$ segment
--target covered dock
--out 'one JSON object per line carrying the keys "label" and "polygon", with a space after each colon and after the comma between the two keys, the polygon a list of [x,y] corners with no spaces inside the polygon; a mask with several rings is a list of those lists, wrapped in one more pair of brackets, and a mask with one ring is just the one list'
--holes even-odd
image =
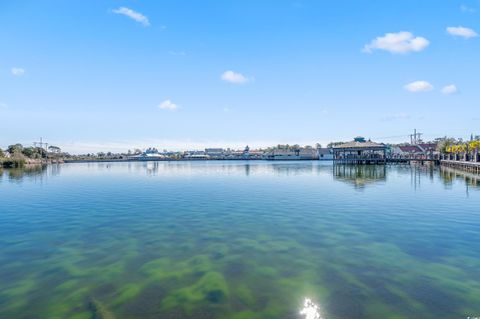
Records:
{"label": "covered dock", "polygon": [[341,164],[385,164],[387,161],[387,146],[383,144],[365,140],[364,138],[358,137],[353,141],[334,146],[333,145],[334,162]]}

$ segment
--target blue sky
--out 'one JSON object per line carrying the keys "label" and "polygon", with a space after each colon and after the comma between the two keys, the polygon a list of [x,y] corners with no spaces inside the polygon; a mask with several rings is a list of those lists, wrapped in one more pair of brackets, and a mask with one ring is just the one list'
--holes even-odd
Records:
{"label": "blue sky", "polygon": [[307,1],[252,0],[236,1],[6,1],[0,1],[0,147],[19,141],[27,145],[41,137],[73,153],[106,150],[119,151],[150,146],[173,149],[188,149],[209,146],[238,147],[248,144],[255,147],[281,143],[310,144],[349,139],[358,135],[384,142],[404,141],[414,128],[424,133],[426,139],[446,135],[466,138],[472,133],[480,134],[480,5],[480,1]]}

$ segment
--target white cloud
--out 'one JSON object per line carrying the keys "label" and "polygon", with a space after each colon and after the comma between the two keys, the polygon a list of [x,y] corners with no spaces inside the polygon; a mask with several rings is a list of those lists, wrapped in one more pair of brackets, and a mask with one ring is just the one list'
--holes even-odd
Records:
{"label": "white cloud", "polygon": [[424,92],[433,90],[433,85],[426,81],[414,81],[404,86],[405,89],[410,92]]}
{"label": "white cloud", "polygon": [[124,15],[140,23],[145,26],[149,26],[151,24],[150,23],[147,17],[140,13],[126,7],[121,7],[112,11],[115,13]]}
{"label": "white cloud", "polygon": [[11,74],[15,76],[20,76],[24,75],[26,71],[24,70],[26,69],[16,67],[12,67],[14,68],[11,68]]}
{"label": "white cloud", "polygon": [[235,72],[230,70],[227,71],[226,71],[221,75],[221,79],[228,82],[236,84],[243,84],[249,82],[249,81],[250,80],[240,73]]}
{"label": "white cloud", "polygon": [[164,101],[158,105],[158,108],[165,110],[175,111],[180,107],[176,104],[175,104],[170,100],[166,100]]}
{"label": "white cloud", "polygon": [[418,52],[423,50],[429,45],[429,41],[425,38],[421,37],[415,37],[412,33],[408,32],[399,32],[397,33],[388,33],[381,37],[378,37],[371,41],[369,44],[365,45],[362,51],[367,53],[371,53],[374,49],[388,51],[392,53],[399,53]]}
{"label": "white cloud", "polygon": [[446,95],[454,94],[458,92],[458,91],[457,87],[453,84],[445,86],[441,89],[441,93],[442,93]]}
{"label": "white cloud", "polygon": [[447,33],[451,34],[450,35],[463,37],[467,39],[470,38],[476,37],[479,35],[472,29],[460,26],[457,27],[447,27]]}
{"label": "white cloud", "polygon": [[477,11],[475,9],[465,5],[461,5],[460,8],[461,11],[464,12],[469,13],[473,13]]}

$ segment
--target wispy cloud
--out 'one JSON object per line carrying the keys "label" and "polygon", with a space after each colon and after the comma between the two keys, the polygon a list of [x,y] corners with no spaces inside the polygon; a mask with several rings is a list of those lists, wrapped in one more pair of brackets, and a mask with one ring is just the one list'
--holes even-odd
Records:
{"label": "wispy cloud", "polygon": [[404,87],[407,91],[416,93],[417,92],[425,92],[433,90],[433,85],[426,81],[414,81],[404,86]]}
{"label": "wispy cloud", "polygon": [[386,115],[381,118],[383,122],[384,121],[389,121],[402,120],[406,120],[411,119],[411,115],[406,113],[399,113],[395,114],[392,114]]}
{"label": "wispy cloud", "polygon": [[449,95],[458,93],[458,91],[457,87],[453,84],[445,86],[441,89],[441,93],[446,94],[444,95]]}
{"label": "wispy cloud", "polygon": [[477,10],[473,8],[466,5],[461,5],[460,8],[461,11],[467,13],[475,13],[476,11]]}
{"label": "wispy cloud", "polygon": [[388,33],[383,36],[373,39],[369,44],[365,45],[362,51],[366,53],[371,53],[375,50],[384,50],[393,53],[399,53],[418,52],[424,50],[428,46],[430,42],[426,38],[417,36],[416,38],[411,32],[402,31],[397,33]]}
{"label": "wispy cloud", "polygon": [[224,81],[236,84],[243,84],[249,82],[249,79],[242,74],[229,70],[228,70],[221,74],[221,79]]}
{"label": "wispy cloud", "polygon": [[459,26],[457,27],[447,27],[446,31],[451,35],[456,36],[462,37],[467,39],[475,37],[479,36],[478,35],[473,29],[464,27],[463,26]]}
{"label": "wispy cloud", "polygon": [[169,51],[168,53],[173,56],[185,56],[187,55],[186,52],[182,51]]}
{"label": "wispy cloud", "polygon": [[175,109],[176,111],[179,107],[180,106],[174,103],[170,100],[166,100],[162,102],[158,105],[158,109],[159,108],[163,110],[175,111]]}
{"label": "wispy cloud", "polygon": [[0,109],[4,109],[8,108],[8,104],[4,103],[5,102],[0,102]]}
{"label": "wispy cloud", "polygon": [[11,67],[11,74],[15,76],[21,76],[25,74],[26,72],[26,70],[22,68],[17,67],[13,67],[12,69]]}
{"label": "wispy cloud", "polygon": [[145,26],[149,26],[150,24],[149,19],[144,15],[129,8],[125,7],[121,7],[113,10],[114,13],[124,15],[140,23]]}

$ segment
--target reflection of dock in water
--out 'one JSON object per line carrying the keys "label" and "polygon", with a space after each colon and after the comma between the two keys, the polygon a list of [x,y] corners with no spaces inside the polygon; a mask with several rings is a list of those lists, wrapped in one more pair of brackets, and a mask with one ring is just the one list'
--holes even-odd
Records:
{"label": "reflection of dock in water", "polygon": [[444,184],[448,185],[453,183],[455,181],[464,181],[467,186],[480,187],[480,175],[453,168],[445,166],[440,166],[439,171]]}
{"label": "reflection of dock in water", "polygon": [[387,169],[385,165],[333,165],[333,173],[334,179],[348,183],[353,185],[357,188],[362,188],[369,184],[386,181],[386,169]]}
{"label": "reflection of dock in water", "polygon": [[465,161],[445,160],[441,160],[441,165],[445,167],[450,167],[456,169],[460,169],[464,171],[473,173],[480,174],[480,162],[472,161]]}

